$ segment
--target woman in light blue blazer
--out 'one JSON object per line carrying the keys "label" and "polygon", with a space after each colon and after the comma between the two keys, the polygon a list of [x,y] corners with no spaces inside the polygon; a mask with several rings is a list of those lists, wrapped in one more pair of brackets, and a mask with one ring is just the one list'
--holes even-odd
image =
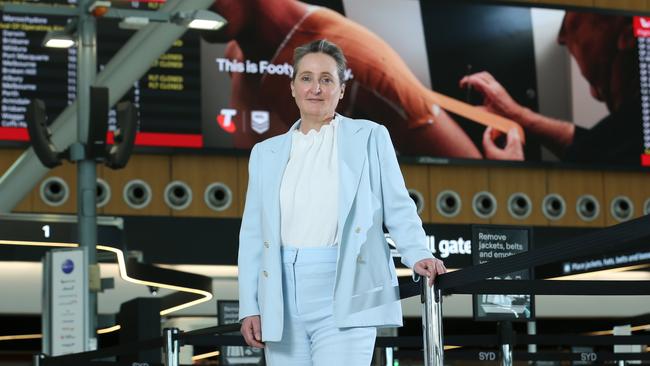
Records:
{"label": "woman in light blue blazer", "polygon": [[386,226],[396,244],[403,263],[432,282],[435,276],[446,271],[442,262],[434,258],[425,245],[426,238],[414,204],[406,189],[389,135],[385,127],[371,121],[350,119],[336,113],[335,109],[345,90],[344,77],[346,62],[340,47],[325,40],[318,40],[297,48],[294,53],[294,69],[290,86],[301,116],[288,132],[255,145],[250,155],[248,188],[240,235],[238,265],[241,332],[249,345],[265,349],[267,365],[276,366],[332,365],[345,363],[349,365],[370,365],[377,327],[402,326],[402,317],[396,273],[382,227]]}

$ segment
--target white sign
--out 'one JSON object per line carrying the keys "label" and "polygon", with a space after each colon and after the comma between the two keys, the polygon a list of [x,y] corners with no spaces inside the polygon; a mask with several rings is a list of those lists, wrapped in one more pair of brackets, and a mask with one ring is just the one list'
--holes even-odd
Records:
{"label": "white sign", "polygon": [[50,272],[51,288],[50,295],[51,313],[51,356],[55,356],[86,351],[84,342],[87,322],[85,318],[87,283],[83,269],[86,264],[84,251],[80,249],[60,250],[52,251]]}

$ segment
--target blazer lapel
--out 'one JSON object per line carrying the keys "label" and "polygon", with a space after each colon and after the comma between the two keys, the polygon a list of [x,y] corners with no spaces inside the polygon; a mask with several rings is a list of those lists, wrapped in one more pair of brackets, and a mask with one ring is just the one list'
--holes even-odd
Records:
{"label": "blazer lapel", "polygon": [[292,132],[300,122],[296,122],[289,130],[278,139],[276,143],[269,146],[263,159],[264,164],[263,167],[264,173],[261,177],[268,177],[263,183],[263,206],[268,223],[274,239],[279,240],[281,223],[280,218],[280,187],[282,179],[290,154],[292,142]]}
{"label": "blazer lapel", "polygon": [[341,244],[342,233],[359,185],[361,175],[366,156],[367,133],[360,133],[364,128],[362,124],[357,124],[342,115],[337,134],[338,161],[339,167],[339,208],[338,231],[338,243]]}

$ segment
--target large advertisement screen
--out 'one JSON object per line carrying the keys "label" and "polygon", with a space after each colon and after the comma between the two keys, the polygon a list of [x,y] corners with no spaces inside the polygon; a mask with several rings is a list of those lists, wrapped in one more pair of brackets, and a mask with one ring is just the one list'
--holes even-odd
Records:
{"label": "large advertisement screen", "polygon": [[[294,47],[323,37],[341,46],[348,61],[345,93],[337,112],[350,117],[371,119],[388,127],[398,154],[426,161],[493,160],[527,162],[554,162],[606,166],[650,166],[650,103],[648,91],[647,38],[650,34],[650,18],[599,11],[538,8],[520,4],[511,5],[456,1],[371,0],[268,1],[219,0],[211,8],[230,22],[224,30],[208,33],[189,32],[173,46],[136,85],[128,97],[140,105],[141,125],[140,145],[247,151],[257,142],[284,132],[301,117],[290,90]],[[21,49],[36,56],[49,55],[33,39],[44,36],[41,30],[14,31],[17,19],[3,14],[2,73],[3,118],[0,140],[15,140],[15,128],[24,128],[19,105],[10,105],[4,101],[42,96],[20,83],[49,81],[38,72],[30,77],[11,73]],[[108,60],[117,47],[128,39],[128,31],[119,30],[116,22],[98,21],[100,63]],[[70,84],[74,50],[50,56],[48,67],[58,67]],[[68,98],[51,102],[53,112],[70,102],[72,87],[68,86]],[[60,88],[67,81],[53,80],[49,83]],[[19,44],[23,38],[30,39],[29,47]],[[152,7],[135,1],[128,6]],[[47,65],[35,59],[35,65]]]}

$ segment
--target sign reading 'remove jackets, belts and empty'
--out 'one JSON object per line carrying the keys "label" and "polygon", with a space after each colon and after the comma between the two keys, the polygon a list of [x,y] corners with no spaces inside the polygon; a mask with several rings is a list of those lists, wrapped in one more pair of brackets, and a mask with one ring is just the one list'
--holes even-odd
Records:
{"label": "sign reading 'remove jackets, belts and empty'", "polygon": [[[528,251],[532,246],[531,228],[524,227],[485,225],[473,225],[472,230],[472,256],[474,265],[502,259],[510,256]],[[473,299],[474,320],[495,321],[509,320],[518,321],[525,321],[534,318],[534,308],[533,299],[530,295],[474,294]],[[532,270],[526,269],[492,278],[492,279],[519,280],[532,278]]]}

